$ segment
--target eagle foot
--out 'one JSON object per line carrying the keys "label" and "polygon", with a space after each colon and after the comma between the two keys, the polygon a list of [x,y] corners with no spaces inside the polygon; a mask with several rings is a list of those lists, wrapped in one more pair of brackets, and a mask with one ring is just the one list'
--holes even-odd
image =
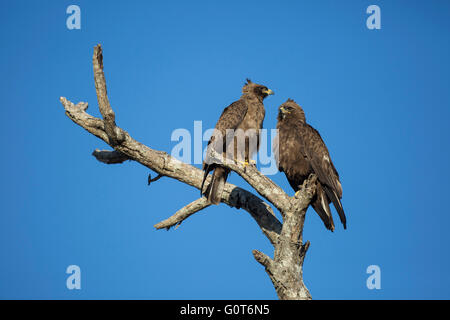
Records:
{"label": "eagle foot", "polygon": [[244,166],[244,168],[250,165],[252,165],[256,166],[256,161],[254,160],[249,160],[251,161],[246,160],[244,161],[238,161],[236,162]]}
{"label": "eagle foot", "polygon": [[248,166],[249,164],[249,162],[247,161],[237,161],[237,163],[242,165],[244,168]]}

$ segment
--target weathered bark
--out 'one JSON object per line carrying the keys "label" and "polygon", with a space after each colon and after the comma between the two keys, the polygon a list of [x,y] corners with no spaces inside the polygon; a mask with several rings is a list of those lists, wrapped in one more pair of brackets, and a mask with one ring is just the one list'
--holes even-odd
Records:
{"label": "weathered bark", "polygon": [[315,191],[316,177],[312,175],[303,185],[298,197],[292,201],[292,209],[285,212],[281,234],[278,238],[278,243],[274,245],[275,251],[273,260],[260,252],[255,250],[253,252],[255,259],[265,267],[266,271],[270,278],[280,299],[287,300],[312,299],[303,282],[303,274],[302,269],[305,256],[310,244],[308,240],[304,245],[302,242],[302,233],[306,211]]}
{"label": "weathered bark", "polygon": [[[255,166],[244,166],[234,163],[224,163],[225,166],[234,171],[250,184],[258,193],[280,211],[283,219],[283,224],[277,219],[270,205],[252,193],[229,183],[226,184],[221,201],[229,206],[243,209],[250,214],[275,248],[273,260],[265,254],[256,250],[252,251],[255,259],[264,266],[271,280],[280,299],[312,299],[303,281],[302,266],[310,242],[302,243],[302,234],[306,211],[315,191],[315,176],[311,176],[304,184],[297,197],[290,197],[270,179],[259,172]],[[107,164],[113,164],[122,163],[127,160],[133,160],[156,172],[158,176],[152,180],[149,175],[149,184],[164,176],[175,179],[190,186],[200,189],[203,173],[200,169],[182,162],[172,157],[165,152],[152,149],[145,145],[133,139],[127,132],[116,125],[114,112],[111,107],[107,95],[106,84],[103,68],[103,59],[101,46],[97,45],[94,49],[93,62],[95,84],[100,112],[103,119],[96,118],[86,113],[88,103],[81,102],[76,105],[61,96],[60,100],[68,117],[89,132],[109,144],[114,150],[110,151],[95,150],[93,154],[97,160]],[[169,218],[155,225],[156,229],[169,228],[180,225],[188,217],[210,205],[205,198],[200,198],[185,206]],[[207,185],[212,177],[208,176]]]}
{"label": "weathered bark", "polygon": [[174,226],[178,227],[181,223],[191,215],[211,205],[208,200],[204,196],[187,205],[178,211],[173,215],[167,219],[153,226],[157,229],[161,229],[165,228],[168,230]]}

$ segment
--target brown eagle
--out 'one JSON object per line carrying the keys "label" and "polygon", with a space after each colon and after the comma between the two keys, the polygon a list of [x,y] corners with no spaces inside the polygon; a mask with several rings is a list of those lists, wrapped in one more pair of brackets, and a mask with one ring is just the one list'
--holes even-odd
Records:
{"label": "brown eagle", "polygon": [[278,131],[278,140],[275,138],[274,152],[278,165],[280,171],[284,172],[292,188],[297,193],[304,180],[312,173],[316,175],[318,179],[315,197],[312,200],[311,204],[324,223],[327,229],[334,231],[334,224],[329,205],[332,201],[346,230],[346,217],[340,200],[342,197],[342,187],[339,179],[339,175],[331,159],[327,148],[318,131],[308,124],[307,125],[304,110],[294,101],[289,99],[280,106],[279,110],[277,127]]}
{"label": "brown eagle", "polygon": [[[210,155],[211,148],[224,157],[232,152],[231,158],[245,160],[245,165],[248,165],[253,155],[259,148],[259,133],[262,128],[265,112],[263,101],[268,95],[274,94],[272,90],[268,89],[266,86],[254,83],[247,79],[247,83],[242,87],[242,97],[224,109],[215,127],[215,132],[209,140],[205,160],[203,164],[204,175],[201,187],[201,194],[203,194],[203,189],[205,181],[209,172],[214,170],[211,181],[205,192],[207,199],[213,204],[219,204],[221,200],[221,195],[229,173],[229,170],[211,160]],[[245,146],[239,148],[238,135],[243,134]]]}

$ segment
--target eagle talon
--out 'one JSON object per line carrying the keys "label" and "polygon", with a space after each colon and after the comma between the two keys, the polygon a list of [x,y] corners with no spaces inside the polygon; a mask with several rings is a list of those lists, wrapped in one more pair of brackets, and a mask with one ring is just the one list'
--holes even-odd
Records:
{"label": "eagle talon", "polygon": [[238,161],[238,163],[239,163],[245,167],[249,166],[250,165],[256,166],[256,160],[253,160],[253,159],[249,161],[248,160],[242,161]]}
{"label": "eagle talon", "polygon": [[244,168],[248,166],[249,166],[250,163],[246,160],[244,161],[237,161],[237,163],[241,164]]}

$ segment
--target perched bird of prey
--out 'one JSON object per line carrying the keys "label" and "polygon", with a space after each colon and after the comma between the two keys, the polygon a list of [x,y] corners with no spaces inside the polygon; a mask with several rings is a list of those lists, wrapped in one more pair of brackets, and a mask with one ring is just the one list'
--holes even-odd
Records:
{"label": "perched bird of prey", "polygon": [[327,148],[318,131],[307,123],[303,109],[293,100],[289,99],[280,106],[279,110],[277,127],[278,131],[278,146],[275,142],[274,149],[274,154],[278,157],[277,161],[280,171],[284,172],[292,188],[297,193],[304,180],[308,178],[310,174],[314,173],[318,179],[316,194],[311,203],[314,209],[319,215],[328,230],[333,231],[335,227],[329,205],[332,201],[346,230],[346,217],[340,200],[342,197],[342,187],[339,179],[339,175],[331,159]]}
{"label": "perched bird of prey", "polygon": [[[205,192],[205,194],[210,203],[215,204],[220,204],[222,192],[230,171],[219,164],[210,158],[211,149],[224,156],[231,154],[232,161],[242,159],[245,165],[248,165],[253,155],[259,149],[259,135],[262,128],[265,112],[263,101],[266,97],[273,94],[273,91],[262,85],[254,83],[247,78],[247,83],[243,86],[241,98],[224,109],[215,127],[215,132],[208,143],[205,160],[203,164],[204,175],[201,188],[202,195],[205,181],[209,172],[214,170],[211,181]],[[241,141],[240,137],[244,137],[244,142],[240,144],[237,140]]]}

